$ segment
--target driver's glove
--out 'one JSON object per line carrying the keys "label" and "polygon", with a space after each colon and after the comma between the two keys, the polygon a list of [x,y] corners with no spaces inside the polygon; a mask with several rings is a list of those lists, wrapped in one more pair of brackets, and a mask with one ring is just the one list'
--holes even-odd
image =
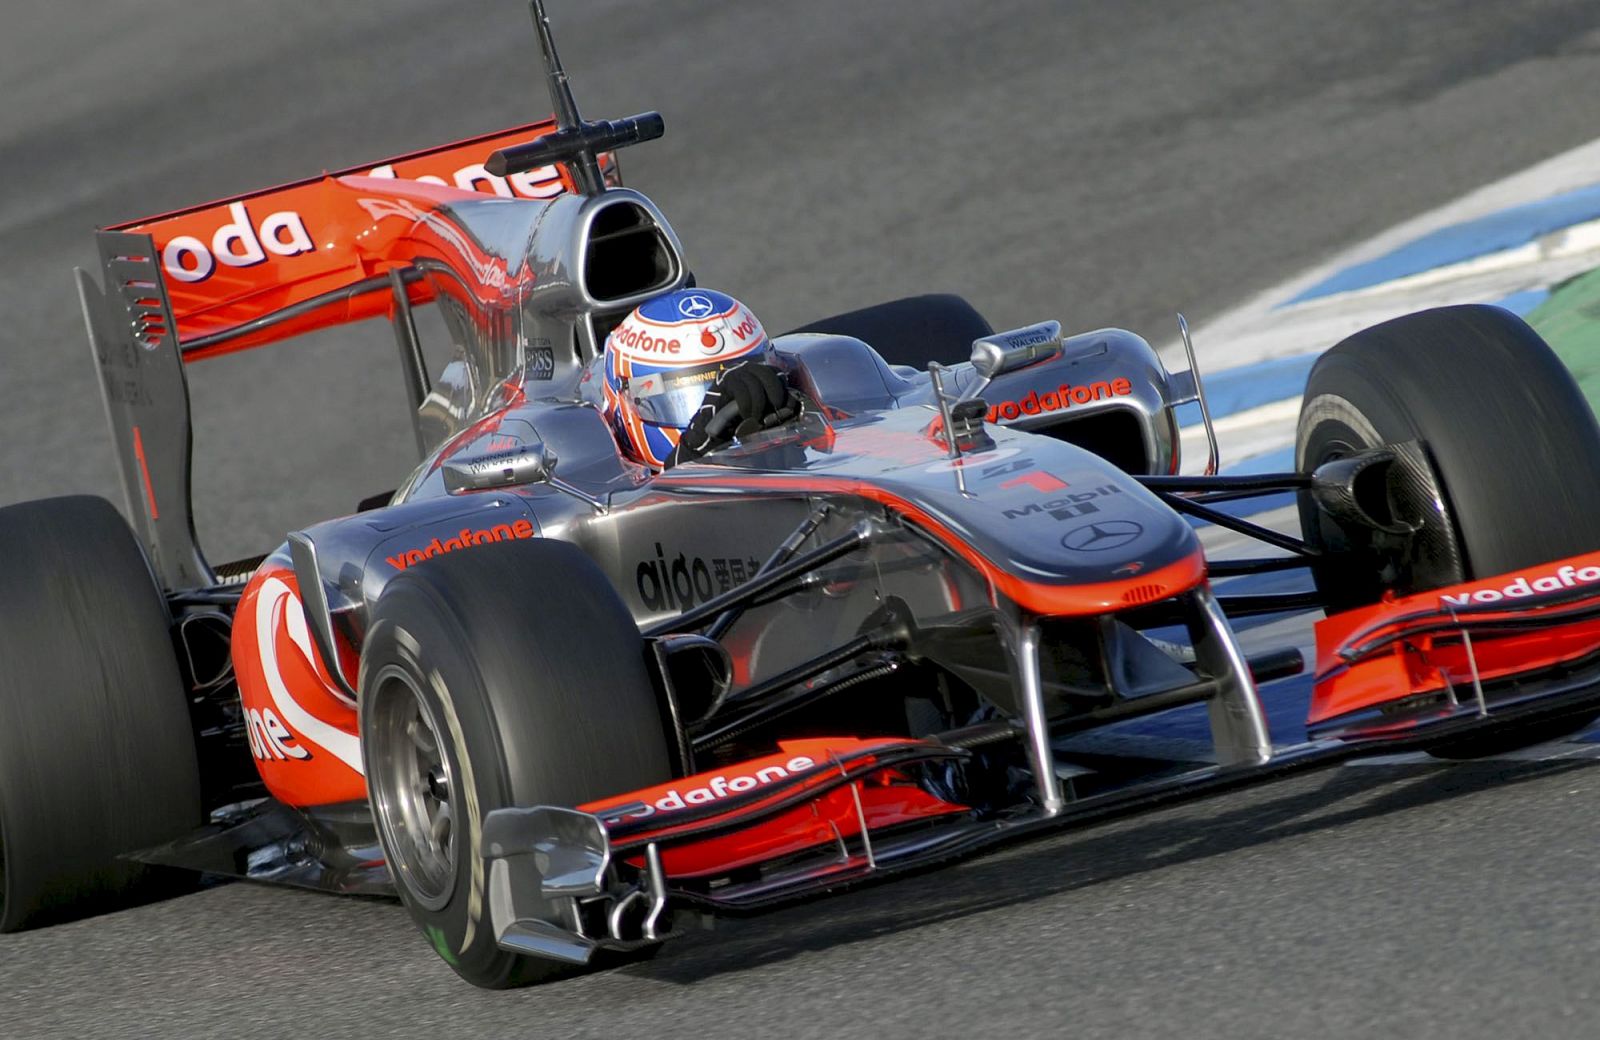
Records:
{"label": "driver's glove", "polygon": [[803,409],[801,399],[790,390],[775,369],[758,361],[747,361],[720,373],[708,391],[700,408],[684,430],[668,466],[695,459],[737,437],[743,438],[761,430],[781,425],[800,415]]}

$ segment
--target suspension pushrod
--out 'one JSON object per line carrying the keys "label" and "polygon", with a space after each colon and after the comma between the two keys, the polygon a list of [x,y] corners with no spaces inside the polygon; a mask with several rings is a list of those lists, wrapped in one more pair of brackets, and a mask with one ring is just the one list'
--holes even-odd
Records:
{"label": "suspension pushrod", "polygon": [[1318,609],[1327,606],[1322,593],[1312,592],[1230,596],[1218,595],[1217,600],[1225,615],[1232,618]]}
{"label": "suspension pushrod", "polygon": [[870,633],[858,637],[833,650],[806,661],[730,697],[726,703],[730,705],[753,705],[750,709],[716,727],[693,735],[691,744],[697,750],[716,745],[730,735],[748,728],[752,723],[786,713],[815,698],[825,696],[831,691],[833,684],[821,689],[798,689],[783,697],[768,699],[770,695],[804,682],[828,670],[846,663],[870,650],[883,648],[887,641],[881,635]]}
{"label": "suspension pushrod", "polygon": [[1272,530],[1171,493],[1163,491],[1158,493],[1160,498],[1173,509],[1206,521],[1216,526],[1225,528],[1303,557],[1314,557],[1321,555],[1302,540]]}
{"label": "suspension pushrod", "polygon": [[1177,492],[1251,491],[1262,493],[1310,488],[1312,479],[1307,475],[1295,473],[1269,473],[1221,476],[1189,475],[1135,475],[1134,480],[1152,491]]}
{"label": "suspension pushrod", "polygon": [[1290,555],[1291,556],[1228,559],[1207,561],[1207,573],[1213,578],[1255,574],[1303,568],[1309,565],[1305,557]]}
{"label": "suspension pushrod", "polygon": [[[792,559],[806,539],[810,537],[824,521],[833,508],[825,503],[815,510],[785,538],[758,570],[758,575],[768,572]],[[740,607],[731,607],[718,616],[703,633],[708,639],[719,640],[746,610],[755,604],[747,603]]]}

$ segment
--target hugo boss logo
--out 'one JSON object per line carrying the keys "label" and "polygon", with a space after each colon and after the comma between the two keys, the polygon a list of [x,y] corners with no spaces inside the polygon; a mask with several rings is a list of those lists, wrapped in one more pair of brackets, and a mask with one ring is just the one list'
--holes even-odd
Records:
{"label": "hugo boss logo", "polygon": [[554,351],[547,341],[542,341],[544,345],[532,345],[527,348],[527,367],[529,378],[542,381],[547,381],[553,378],[555,367]]}

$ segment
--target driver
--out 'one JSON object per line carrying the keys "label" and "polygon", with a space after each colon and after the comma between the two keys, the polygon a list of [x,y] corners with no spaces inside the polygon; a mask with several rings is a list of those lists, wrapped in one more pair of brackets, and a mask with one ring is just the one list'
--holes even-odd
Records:
{"label": "driver", "polygon": [[697,288],[674,291],[645,302],[628,315],[606,338],[602,409],[626,455],[657,470],[692,460],[739,437],[785,423],[802,413],[802,400],[785,385],[763,327],[750,310],[728,295],[712,290]]}

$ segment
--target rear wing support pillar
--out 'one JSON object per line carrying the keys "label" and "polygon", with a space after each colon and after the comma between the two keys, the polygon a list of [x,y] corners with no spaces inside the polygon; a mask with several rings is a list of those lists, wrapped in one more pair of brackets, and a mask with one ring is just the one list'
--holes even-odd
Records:
{"label": "rear wing support pillar", "polygon": [[419,414],[431,389],[406,285],[408,273],[415,273],[416,269],[393,268],[388,274],[394,299],[394,312],[392,321],[412,414],[412,419],[420,457],[426,457],[429,445]]}
{"label": "rear wing support pillar", "polygon": [[101,231],[97,238],[105,290],[80,268],[76,275],[89,337],[96,363],[130,520],[161,585],[168,590],[214,585],[216,578],[196,542],[191,500],[192,444],[190,403],[176,326],[153,241],[147,234]]}

